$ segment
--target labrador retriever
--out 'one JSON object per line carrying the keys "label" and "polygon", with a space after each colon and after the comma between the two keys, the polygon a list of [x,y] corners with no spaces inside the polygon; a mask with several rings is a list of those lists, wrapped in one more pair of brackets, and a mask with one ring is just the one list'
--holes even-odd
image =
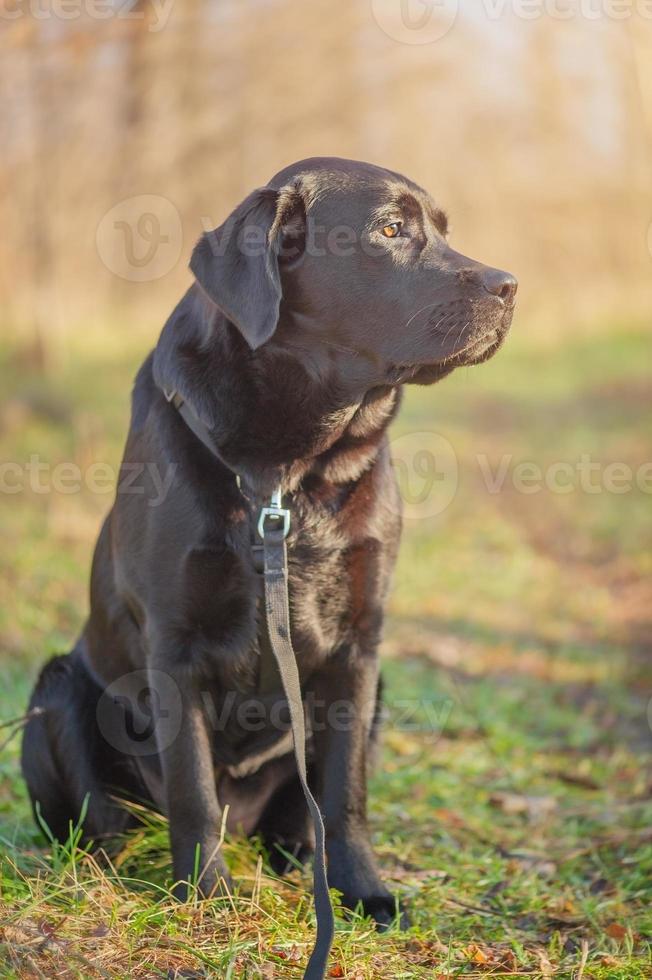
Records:
{"label": "labrador retriever", "polygon": [[[278,486],[292,518],[287,541],[292,634],[309,728],[308,771],[325,823],[329,884],[382,925],[395,919],[396,901],[380,879],[367,828],[367,768],[377,729],[380,689],[377,653],[385,603],[400,536],[400,500],[389,454],[387,429],[399,408],[402,385],[436,383],[459,366],[483,363],[500,348],[511,323],[517,284],[511,275],[471,260],[449,247],[445,213],[410,179],[377,166],[335,158],[313,158],[291,165],[247,197],[220,228],[201,237],[190,260],[195,281],[176,307],[135,379],[131,421],[115,503],[99,535],[92,567],[90,616],[72,653],[50,660],[36,682],[21,762],[33,804],[53,834],[67,839],[70,821],[83,820],[84,837],[102,845],[137,819],[121,800],[136,800],[157,808],[169,818],[174,876],[181,896],[191,879],[208,895],[229,878],[218,841],[225,812],[227,828],[261,836],[275,867],[286,865],[288,851],[306,860],[313,845],[311,826],[297,774],[279,678],[269,654],[256,553],[258,512]],[[177,409],[183,401],[201,429],[196,432]]]}

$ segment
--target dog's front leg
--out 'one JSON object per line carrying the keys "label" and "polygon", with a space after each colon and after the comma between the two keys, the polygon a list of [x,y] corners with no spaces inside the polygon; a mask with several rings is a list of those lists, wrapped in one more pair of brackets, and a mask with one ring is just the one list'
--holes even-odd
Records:
{"label": "dog's front leg", "polygon": [[369,838],[366,807],[367,789],[367,761],[370,733],[376,706],[378,671],[377,656],[351,648],[340,652],[316,680],[314,687],[314,730],[316,766],[320,800],[325,826],[329,884],[342,892],[344,905],[354,909],[360,902],[364,910],[382,926],[388,926],[396,917],[397,909],[395,899],[381,881]]}
{"label": "dog's front leg", "polygon": [[[175,690],[179,693],[173,705],[166,705],[165,697],[169,700],[169,674],[152,669],[149,680],[160,708],[156,731],[162,767],[166,810],[168,816],[176,896],[184,900],[188,894],[188,882],[196,883],[203,896],[214,894],[230,879],[219,847],[222,813],[218,802],[211,744],[209,721],[202,706],[199,684],[191,675],[177,673],[174,678]],[[168,678],[160,685],[160,678]]]}

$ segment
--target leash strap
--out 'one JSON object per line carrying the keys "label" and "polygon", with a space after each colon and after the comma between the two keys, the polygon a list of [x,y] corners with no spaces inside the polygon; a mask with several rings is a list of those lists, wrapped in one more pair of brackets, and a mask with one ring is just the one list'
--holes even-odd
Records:
{"label": "leash strap", "polygon": [[[304,976],[304,980],[323,980],[334,935],[334,917],[327,880],[325,848],[325,830],[321,813],[308,785],[307,776],[305,718],[296,656],[291,643],[286,539],[290,524],[290,512],[282,507],[280,486],[272,495],[269,505],[261,509],[257,529],[263,544],[264,598],[269,641],[278,669],[289,710],[295,758],[299,779],[314,826],[316,842],[313,869],[313,891],[317,928],[317,936]],[[163,390],[163,395],[173,405],[193,433],[214,456],[216,452],[207,427],[178,392]]]}
{"label": "leash strap", "polygon": [[317,937],[303,980],[323,980],[334,935],[334,917],[327,881],[325,847],[325,831],[321,813],[307,782],[305,720],[298,668],[295,654],[291,643],[286,538],[289,525],[289,512],[280,507],[280,490],[272,501],[272,506],[261,511],[259,529],[262,533],[264,552],[264,582],[266,615],[270,644],[276,660],[289,710],[296,763],[300,782],[313,823],[316,837],[313,871],[313,889],[317,928]]}

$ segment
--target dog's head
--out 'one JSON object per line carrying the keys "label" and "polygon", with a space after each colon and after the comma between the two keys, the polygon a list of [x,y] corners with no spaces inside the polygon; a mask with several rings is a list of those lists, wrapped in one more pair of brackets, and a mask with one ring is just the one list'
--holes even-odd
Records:
{"label": "dog's head", "polygon": [[321,350],[322,363],[338,362],[340,372],[357,385],[434,381],[458,366],[483,362],[499,349],[511,322],[517,285],[513,276],[460,255],[448,245],[446,217],[426,192],[406,178],[373,165],[334,158],[317,158],[293,164],[246,198],[221,227],[203,236],[192,253],[191,268],[202,289],[242,334],[252,350],[268,344],[306,358]]}

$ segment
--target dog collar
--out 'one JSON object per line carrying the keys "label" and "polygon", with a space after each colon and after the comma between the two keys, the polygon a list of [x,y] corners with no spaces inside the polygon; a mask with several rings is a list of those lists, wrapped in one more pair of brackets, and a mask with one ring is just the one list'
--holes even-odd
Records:
{"label": "dog collar", "polygon": [[[214,456],[224,462],[218,454],[211,437],[210,430],[179,392],[173,389],[169,390],[163,387],[162,391],[166,401],[174,407],[188,427],[204,446]],[[285,539],[289,533],[291,516],[289,509],[282,507],[282,490],[280,484],[270,495],[269,502],[261,507],[256,527],[260,539],[264,540],[268,520],[270,523],[269,530],[282,530],[282,538]],[[237,485],[241,488],[241,475],[228,466],[234,474]]]}

